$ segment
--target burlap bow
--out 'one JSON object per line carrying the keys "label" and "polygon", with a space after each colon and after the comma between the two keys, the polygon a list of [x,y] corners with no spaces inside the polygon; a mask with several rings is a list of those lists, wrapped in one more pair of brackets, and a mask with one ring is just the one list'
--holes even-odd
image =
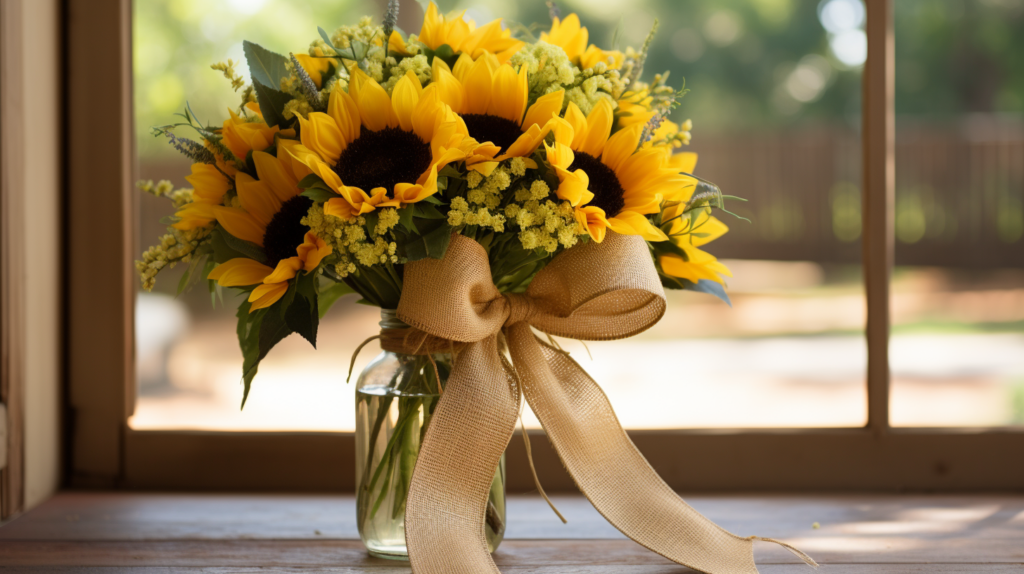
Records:
{"label": "burlap bow", "polygon": [[[418,574],[467,574],[500,573],[487,550],[483,520],[493,473],[513,433],[523,395],[539,419],[559,456],[581,491],[607,520],[631,539],[673,561],[710,574],[755,574],[751,537],[743,538],[725,531],[690,507],[657,475],[621,427],[606,396],[580,366],[562,352],[538,341],[530,327],[554,335],[586,340],[608,340],[633,336],[659,321],[666,308],[665,295],[645,242],[641,238],[610,233],[602,243],[587,243],[561,253],[535,277],[525,295],[501,294],[493,283],[486,252],[476,241],[455,235],[443,260],[422,260],[407,264],[398,316],[405,323],[432,336],[463,344],[425,437],[408,494],[405,524],[406,539],[413,571]],[[499,351],[498,334],[504,332],[514,368]]]}

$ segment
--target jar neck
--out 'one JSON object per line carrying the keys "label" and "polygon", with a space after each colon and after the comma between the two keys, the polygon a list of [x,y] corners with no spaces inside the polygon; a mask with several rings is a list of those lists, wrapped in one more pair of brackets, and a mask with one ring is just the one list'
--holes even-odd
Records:
{"label": "jar neck", "polygon": [[387,309],[381,308],[381,318],[379,325],[382,330],[389,329],[405,329],[410,327],[397,317],[397,310],[393,309]]}

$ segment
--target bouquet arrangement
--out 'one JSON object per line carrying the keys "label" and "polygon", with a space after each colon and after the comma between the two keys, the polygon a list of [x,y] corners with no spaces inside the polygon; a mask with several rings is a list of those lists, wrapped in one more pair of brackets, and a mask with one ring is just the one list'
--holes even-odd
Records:
{"label": "bouquet arrangement", "polygon": [[241,103],[220,126],[203,125],[187,107],[182,122],[153,129],[193,162],[188,189],[175,189],[168,181],[140,183],[144,190],[171,200],[177,209],[168,232],[136,262],[145,289],[152,289],[160,270],[188,264],[179,292],[204,279],[212,292],[227,286],[249,294],[239,307],[239,341],[245,356],[243,405],[261,359],[284,337],[295,331],[315,345],[318,320],[341,295],[357,292],[364,303],[395,310],[401,297],[403,265],[419,259],[443,257],[453,233],[474,239],[487,251],[495,283],[502,292],[523,292],[537,272],[563,250],[616,233],[644,237],[666,288],[699,290],[725,297],[722,278],[729,270],[701,247],[728,230],[712,213],[727,199],[717,187],[692,175],[697,154],[672,152],[690,141],[690,120],[679,125],[668,118],[685,91],[667,86],[668,73],[641,80],[649,39],[641,50],[609,51],[588,43],[588,32],[575,14],[558,18],[533,42],[516,37],[497,20],[479,27],[457,15],[442,16],[431,2],[420,34],[407,36],[395,29],[397,1],[380,26],[368,18],[315,39],[307,52],[279,55],[247,41],[244,46],[251,79],[240,78],[232,61],[213,65],[241,92]]}
{"label": "bouquet arrangement", "polygon": [[[664,288],[698,290],[725,298],[723,278],[729,271],[701,247],[728,231],[714,215],[727,199],[718,187],[693,175],[696,154],[673,152],[689,142],[691,124],[668,119],[685,91],[669,87],[667,72],[644,81],[644,64],[654,29],[640,49],[606,50],[593,45],[575,13],[562,18],[552,6],[551,24],[538,34],[522,25],[504,29],[499,19],[479,27],[459,14],[441,15],[431,2],[418,35],[396,29],[398,2],[392,0],[381,25],[368,18],[330,33],[321,28],[307,51],[284,56],[246,41],[244,48],[251,79],[239,77],[232,61],[215,65],[241,94],[240,106],[219,126],[202,124],[187,107],[182,122],[154,129],[193,161],[188,190],[144,181],[143,189],[171,200],[177,209],[168,233],[136,263],[146,289],[162,269],[187,264],[179,290],[205,279],[215,297],[225,286],[247,294],[238,307],[238,337],[243,353],[244,402],[261,360],[283,338],[295,332],[315,345],[319,319],[340,296],[356,292],[364,303],[396,311],[405,346],[414,346],[421,361],[408,384],[445,392],[439,404],[407,411],[388,443],[387,466],[365,467],[364,481],[402,477],[401,499],[395,499],[393,515],[404,513],[410,556],[420,572],[497,571],[478,545],[492,474],[514,428],[522,393],[531,405],[581,489],[619,529],[661,554],[709,573],[752,563],[749,538],[735,537],[708,522],[667,489],[630,443],[596,384],[555,345],[541,342],[530,329],[583,339],[613,339],[649,328],[664,313]],[[649,539],[649,520],[674,520],[687,532],[673,541]],[[433,417],[426,436],[397,432],[405,419]],[[444,344],[457,351],[457,361],[436,363]],[[637,508],[636,498],[659,498],[657,508]],[[586,436],[594,448],[576,449],[573,436]],[[359,510],[377,512],[384,494]],[[398,443],[406,436],[415,453]]]}

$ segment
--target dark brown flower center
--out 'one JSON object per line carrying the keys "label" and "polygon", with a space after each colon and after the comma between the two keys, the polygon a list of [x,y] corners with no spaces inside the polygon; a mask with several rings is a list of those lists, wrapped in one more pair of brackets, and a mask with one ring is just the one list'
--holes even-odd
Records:
{"label": "dark brown flower center", "polygon": [[462,116],[470,136],[480,142],[490,142],[501,147],[502,154],[522,135],[521,127],[515,122],[501,117],[484,114],[466,114]]}
{"label": "dark brown flower center", "polygon": [[359,137],[350,143],[342,153],[334,170],[346,186],[358,187],[369,193],[373,188],[384,187],[390,195],[397,183],[414,183],[429,168],[432,158],[430,145],[421,141],[415,133],[389,127],[378,131],[371,131],[363,128]]}
{"label": "dark brown flower center", "polygon": [[313,204],[313,200],[300,195],[294,197],[283,203],[281,209],[276,213],[267,226],[263,239],[264,249],[268,259],[268,265],[274,269],[281,260],[295,256],[297,247],[303,244],[305,233],[310,229],[300,223],[301,219],[306,216],[309,209]]}
{"label": "dark brown flower center", "polygon": [[624,206],[624,191],[614,171],[596,158],[586,153],[574,152],[575,159],[567,170],[572,171],[582,168],[589,178],[589,191],[593,193],[594,197],[588,205],[594,205],[603,209],[607,217],[612,217],[618,214]]}

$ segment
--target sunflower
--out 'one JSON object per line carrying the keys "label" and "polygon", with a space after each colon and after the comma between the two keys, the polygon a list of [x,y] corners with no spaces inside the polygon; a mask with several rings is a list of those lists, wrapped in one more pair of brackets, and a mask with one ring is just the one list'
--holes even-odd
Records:
{"label": "sunflower", "polygon": [[[477,29],[475,22],[464,18],[465,11],[441,16],[435,3],[430,1],[418,39],[422,44],[435,51],[443,45],[448,45],[454,54],[465,53],[475,59],[485,53],[494,54],[500,62],[505,62],[523,46],[524,42],[511,37],[511,29],[502,30],[501,19],[497,19]],[[400,34],[393,32],[389,40],[389,49],[404,55],[410,54]]]}
{"label": "sunflower", "polygon": [[561,47],[572,62],[584,70],[591,68],[600,62],[604,62],[611,69],[620,69],[624,60],[624,53],[617,51],[605,51],[592,44],[588,45],[589,33],[587,28],[583,27],[578,16],[574,13],[567,16],[564,21],[555,16],[549,32],[541,32],[540,40]]}
{"label": "sunflower", "polygon": [[480,146],[467,134],[465,126],[447,105],[438,100],[435,90],[424,90],[414,72],[410,71],[397,83],[391,97],[376,81],[354,67],[348,93],[336,87],[330,95],[327,112],[312,112],[306,119],[299,116],[302,144],[283,147],[284,152],[301,167],[292,168],[317,175],[340,197],[329,199],[324,212],[345,219],[372,211],[378,207],[398,207],[420,201],[436,192],[438,171],[450,162],[463,159]]}
{"label": "sunflower", "polygon": [[281,298],[288,289],[290,279],[294,278],[300,270],[311,271],[332,251],[331,247],[300,223],[313,203],[310,199],[300,195],[297,176],[287,163],[266,152],[254,152],[252,156],[259,180],[239,171],[235,181],[240,207],[214,206],[213,211],[220,226],[234,237],[260,246],[266,254],[266,263],[245,257],[235,258],[220,264],[207,276],[224,287],[256,286],[248,299],[251,304],[250,312],[270,306]]}
{"label": "sunflower", "polygon": [[570,103],[563,120],[554,127],[555,146],[546,144],[547,158],[555,170],[560,183],[556,193],[559,198],[570,202],[576,209],[578,223],[585,225],[594,241],[602,241],[608,228],[620,234],[639,235],[650,241],[662,241],[667,239],[666,235],[648,220],[647,215],[660,212],[660,203],[665,195],[675,193],[685,180],[678,170],[668,164],[668,157],[663,147],[638,149],[644,125],[636,124],[609,135],[614,120],[612,105],[607,99],[600,99],[587,118],[574,103]]}
{"label": "sunflower", "polygon": [[526,158],[531,168],[537,166],[528,158],[539,146],[550,130],[563,104],[564,90],[559,90],[540,97],[527,109],[528,83],[526,66],[522,66],[517,73],[508,63],[500,64],[493,54],[487,53],[475,61],[465,53],[458,59],[452,72],[440,58],[433,59],[432,84],[426,89],[436,91],[439,99],[461,117],[467,127],[469,135],[478,141],[493,144],[478,148],[473,156],[467,159],[467,166],[488,175],[500,161],[515,157]]}
{"label": "sunflower", "polygon": [[204,227],[209,224],[215,219],[214,208],[222,203],[224,195],[232,186],[232,181],[214,165],[202,163],[197,163],[191,165],[191,174],[185,178],[193,187],[193,201],[180,208],[175,215],[178,219],[171,227],[184,231]]}
{"label": "sunflower", "polygon": [[[664,274],[697,283],[701,278],[724,284],[721,275],[732,277],[730,270],[710,254],[699,248],[728,232],[728,227],[708,212],[704,212],[692,222],[689,217],[683,216],[683,212],[695,189],[695,185],[684,185],[674,202],[662,212],[663,229],[667,232],[669,239],[678,249],[656,249],[657,261]],[[693,173],[697,160],[697,153],[676,153],[671,157],[673,167],[684,173]],[[691,182],[696,183],[696,179],[686,178]],[[677,252],[682,249],[683,255]]]}

